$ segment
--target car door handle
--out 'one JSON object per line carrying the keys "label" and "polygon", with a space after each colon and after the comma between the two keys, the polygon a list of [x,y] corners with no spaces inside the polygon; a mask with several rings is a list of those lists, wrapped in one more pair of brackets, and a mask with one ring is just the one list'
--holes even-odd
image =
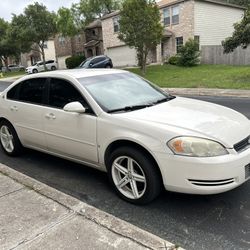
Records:
{"label": "car door handle", "polygon": [[18,111],[18,110],[17,106],[11,106],[10,109],[12,111]]}
{"label": "car door handle", "polygon": [[45,117],[48,119],[54,119],[52,120],[56,119],[56,116],[52,113],[48,113],[50,114],[46,114]]}

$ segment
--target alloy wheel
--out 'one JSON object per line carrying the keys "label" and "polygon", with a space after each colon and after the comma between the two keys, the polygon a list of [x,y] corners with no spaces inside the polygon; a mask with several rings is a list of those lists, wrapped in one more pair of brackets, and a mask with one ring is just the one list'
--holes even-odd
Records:
{"label": "alloy wheel", "polygon": [[3,147],[8,153],[12,153],[14,150],[14,140],[13,136],[10,131],[8,127],[4,125],[4,126],[1,127],[0,134],[1,143]]}
{"label": "alloy wheel", "polygon": [[113,161],[112,168],[112,176],[114,183],[116,187],[119,191],[121,193],[127,198],[135,200],[141,198],[144,194],[146,190],[147,186],[147,183],[145,174],[143,170],[139,164],[132,158],[127,156],[121,156],[117,158]]}

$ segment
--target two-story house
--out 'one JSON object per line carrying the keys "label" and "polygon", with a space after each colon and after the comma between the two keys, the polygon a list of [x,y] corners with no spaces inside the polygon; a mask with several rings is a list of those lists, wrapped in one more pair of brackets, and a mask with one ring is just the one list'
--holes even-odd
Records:
{"label": "two-story house", "polygon": [[[161,21],[164,28],[164,32],[162,42],[150,53],[148,61],[153,62],[161,63],[168,59],[171,56],[176,54],[181,46],[190,38],[194,38],[199,44],[201,51],[204,46],[221,45],[221,41],[232,34],[234,29],[233,24],[239,21],[242,17],[244,12],[244,8],[239,6],[213,0],[163,0],[157,3],[161,14]],[[132,66],[137,64],[136,51],[132,48],[130,48],[118,39],[117,35],[119,30],[119,11],[116,11],[107,15],[102,18],[103,39],[104,49],[104,54],[108,55],[113,60],[114,66]]]}
{"label": "two-story house", "polygon": [[85,50],[85,55],[86,57],[90,57],[103,54],[103,42],[102,27],[102,23],[100,19],[98,19],[87,25],[85,29],[85,33],[86,43],[84,44]]}

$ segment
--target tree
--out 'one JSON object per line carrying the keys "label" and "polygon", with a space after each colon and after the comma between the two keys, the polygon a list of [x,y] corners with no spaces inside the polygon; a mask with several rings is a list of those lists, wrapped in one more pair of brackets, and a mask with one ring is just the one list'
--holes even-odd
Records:
{"label": "tree", "polygon": [[223,2],[234,4],[241,6],[246,7],[250,4],[250,0],[223,0]]}
{"label": "tree", "polygon": [[80,0],[80,2],[76,4],[72,4],[71,8],[60,8],[57,13],[57,25],[58,31],[64,35],[72,37],[72,36],[76,35],[79,31],[84,29],[86,25],[87,25],[93,21],[97,18],[101,18],[102,16],[120,8],[120,3],[121,5],[122,0]]}
{"label": "tree", "polygon": [[53,12],[49,12],[45,6],[37,2],[27,6],[24,11],[24,14],[17,15],[13,15],[12,22],[12,35],[16,37],[18,41],[21,45],[29,44],[31,50],[35,50],[36,45],[40,49],[36,50],[42,55],[42,59],[44,64],[44,68],[46,69],[45,60],[44,46],[45,42],[49,40],[49,38],[54,36],[57,32],[56,23],[56,16]]}
{"label": "tree", "polygon": [[72,10],[68,8],[63,7],[59,9],[57,13],[56,23],[57,25],[57,29],[62,35],[71,37],[77,34],[79,28],[76,22],[73,11]]}
{"label": "tree", "polygon": [[195,40],[190,38],[185,44],[185,45],[180,48],[180,50],[177,64],[181,66],[186,66],[190,67],[199,64],[200,60],[199,58],[200,54],[199,49],[199,45]]}
{"label": "tree", "polygon": [[122,9],[120,13],[120,30],[118,35],[119,39],[123,41],[129,46],[136,49],[138,61],[138,63],[144,75],[146,71],[146,67],[147,57],[150,49],[155,48],[160,42],[162,37],[163,31],[163,27],[161,24],[160,12],[154,0],[125,0],[122,6]]}
{"label": "tree", "polygon": [[8,70],[8,57],[13,56],[17,58],[18,58],[20,54],[22,49],[17,42],[13,36],[11,36],[11,24],[0,18],[0,61],[3,61],[5,65],[5,66]]}
{"label": "tree", "polygon": [[231,37],[226,38],[222,43],[222,45],[224,49],[224,53],[228,53],[232,52],[239,46],[240,46],[244,49],[246,49],[250,43],[250,8],[248,8],[245,12],[243,18],[240,22],[234,24],[234,31]]}

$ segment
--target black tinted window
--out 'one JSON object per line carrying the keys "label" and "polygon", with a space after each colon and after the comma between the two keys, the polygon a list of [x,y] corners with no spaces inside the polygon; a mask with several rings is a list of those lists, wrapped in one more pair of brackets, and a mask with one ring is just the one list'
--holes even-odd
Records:
{"label": "black tinted window", "polygon": [[99,58],[96,58],[91,61],[92,64],[94,64],[98,63],[105,60],[104,59],[103,57]]}
{"label": "black tinted window", "polygon": [[42,104],[44,103],[43,98],[45,87],[46,78],[37,78],[35,79],[30,79],[20,83],[12,88],[7,94],[7,98],[9,99],[22,101],[37,104]]}
{"label": "black tinted window", "polygon": [[46,64],[54,63],[54,61],[53,60],[50,60],[46,61]]}
{"label": "black tinted window", "polygon": [[18,91],[20,84],[17,85],[10,89],[7,93],[7,99],[17,100],[18,96],[16,95],[18,95]]}
{"label": "black tinted window", "polygon": [[87,107],[86,103],[83,98],[79,91],[71,84],[69,82],[59,79],[51,79],[50,85],[49,100],[49,105],[58,108],[62,108],[67,104],[71,102],[78,101],[83,104],[85,108]]}
{"label": "black tinted window", "polygon": [[19,91],[19,95],[18,99],[21,101],[23,101],[38,104],[43,104],[43,96],[45,88],[45,83],[46,79],[44,78],[35,78],[37,79],[32,79],[22,82]]}

